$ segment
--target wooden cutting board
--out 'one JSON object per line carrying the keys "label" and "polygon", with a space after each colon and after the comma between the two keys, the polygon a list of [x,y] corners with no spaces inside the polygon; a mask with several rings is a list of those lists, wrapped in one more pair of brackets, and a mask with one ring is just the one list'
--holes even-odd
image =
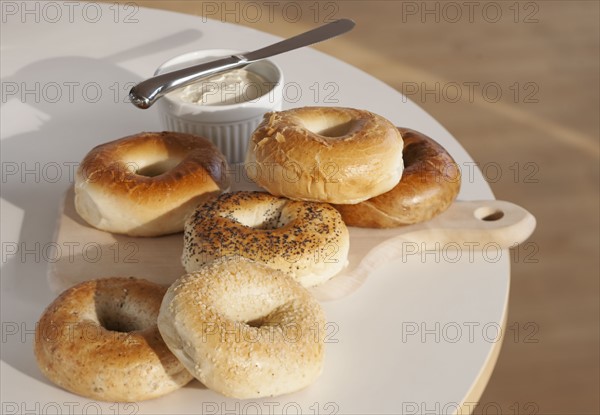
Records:
{"label": "wooden cutting board", "polygon": [[[323,301],[341,298],[356,290],[376,268],[392,260],[415,254],[423,250],[444,252],[447,256],[453,249],[466,251],[508,249],[526,240],[535,228],[535,218],[523,208],[506,201],[491,200],[487,201],[456,201],[447,211],[426,223],[390,229],[374,229],[350,228],[350,249],[347,267],[339,274],[321,286],[310,288],[314,295]],[[48,281],[53,291],[58,293],[82,281],[109,276],[133,276],[150,280],[163,285],[169,285],[185,272],[180,260],[183,249],[183,233],[151,238],[138,238],[112,234],[92,228],[79,217],[74,206],[74,192],[72,187],[66,192],[59,216],[55,235],[56,259],[49,268]],[[241,183],[231,190],[256,190],[252,185]]]}

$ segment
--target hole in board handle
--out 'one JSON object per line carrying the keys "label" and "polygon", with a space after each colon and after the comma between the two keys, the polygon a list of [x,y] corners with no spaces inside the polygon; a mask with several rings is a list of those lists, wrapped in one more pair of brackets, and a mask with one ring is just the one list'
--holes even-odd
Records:
{"label": "hole in board handle", "polygon": [[504,217],[504,213],[502,210],[490,207],[481,207],[476,209],[474,213],[475,217],[480,220],[487,221],[495,221],[499,220]]}

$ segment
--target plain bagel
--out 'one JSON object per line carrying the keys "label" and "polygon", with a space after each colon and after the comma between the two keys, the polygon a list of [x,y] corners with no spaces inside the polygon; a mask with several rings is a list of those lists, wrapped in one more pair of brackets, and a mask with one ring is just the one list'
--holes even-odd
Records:
{"label": "plain bagel", "polygon": [[348,226],[379,228],[386,228],[412,224],[428,220],[446,210],[456,198],[461,186],[461,176],[459,167],[447,151],[439,144],[432,139],[417,131],[405,128],[398,128],[403,137],[404,147],[404,172],[401,181],[390,191],[361,203],[353,205],[333,205],[342,215],[345,222]]}
{"label": "plain bagel", "polygon": [[78,213],[89,224],[101,230],[133,236],[156,236],[182,231],[186,216],[200,203],[219,194],[229,186],[226,176],[227,163],[214,145],[204,138],[188,134],[169,132],[136,134],[95,147],[84,158],[77,172],[75,182],[75,206]]}
{"label": "plain bagel", "polygon": [[276,270],[243,258],[224,258],[201,267],[197,272],[180,277],[168,290],[164,298],[158,318],[158,326],[166,344],[196,378],[209,388],[230,397],[244,399],[279,395],[296,391],[313,383],[323,368],[325,322],[321,307],[308,291],[290,277]]}
{"label": "plain bagel", "polygon": [[158,397],[175,390],[189,382],[193,377],[169,350],[160,336],[156,322],[160,307],[166,288],[148,281],[139,279],[114,277],[88,281],[77,285],[65,291],[47,307],[36,326],[35,354],[39,368],[48,379],[65,389],[88,398],[107,401],[133,402]]}
{"label": "plain bagel", "polygon": [[392,123],[379,115],[363,110],[335,107],[303,107],[284,111],[268,113],[252,135],[247,154],[245,166],[248,177],[272,194],[298,200],[348,204],[361,202],[390,190],[399,182],[403,171],[402,152],[402,138]]}
{"label": "plain bagel", "polygon": [[311,202],[295,201],[261,192],[235,192],[223,194],[198,207],[186,222],[184,234],[184,251],[182,257],[182,262],[187,272],[197,271],[203,265],[221,257],[239,256],[259,262],[280,270],[293,277],[306,287],[321,284],[335,275],[346,265],[349,248],[349,234],[340,214],[328,204]]}

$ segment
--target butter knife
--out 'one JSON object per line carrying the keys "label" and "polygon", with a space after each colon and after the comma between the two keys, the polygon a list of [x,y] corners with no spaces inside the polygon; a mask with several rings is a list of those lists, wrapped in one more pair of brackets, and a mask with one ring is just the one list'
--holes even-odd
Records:
{"label": "butter knife", "polygon": [[351,19],[340,19],[293,37],[254,51],[234,55],[155,76],[139,83],[130,90],[129,97],[132,103],[139,108],[147,109],[158,99],[169,92],[186,86],[206,77],[234,69],[243,67],[251,63],[286,52],[326,40],[350,31],[356,25]]}

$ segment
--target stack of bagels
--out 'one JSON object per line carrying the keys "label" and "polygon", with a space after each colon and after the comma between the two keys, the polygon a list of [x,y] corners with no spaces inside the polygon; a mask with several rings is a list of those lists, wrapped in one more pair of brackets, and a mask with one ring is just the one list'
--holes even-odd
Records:
{"label": "stack of bagels", "polygon": [[279,395],[302,389],[315,381],[323,368],[325,318],[320,305],[305,288],[324,283],[345,268],[350,242],[348,226],[383,228],[423,222],[446,210],[456,197],[460,187],[460,172],[454,160],[439,144],[419,132],[394,126],[390,121],[369,111],[334,107],[305,107],[267,114],[250,138],[245,166],[248,175],[264,192],[229,192],[228,167],[224,156],[207,139],[179,132],[141,133],[101,145],[87,153],[77,172],[75,187],[76,212],[90,225],[103,231],[139,237],[154,237],[183,231],[184,249],[181,259],[187,273],[167,288],[138,278],[110,277],[84,282],[65,291],[45,310],[36,328],[35,354],[41,371],[52,381],[69,391],[95,399],[113,401],[136,401],[162,396],[197,378],[209,388],[230,397],[243,399]]}

